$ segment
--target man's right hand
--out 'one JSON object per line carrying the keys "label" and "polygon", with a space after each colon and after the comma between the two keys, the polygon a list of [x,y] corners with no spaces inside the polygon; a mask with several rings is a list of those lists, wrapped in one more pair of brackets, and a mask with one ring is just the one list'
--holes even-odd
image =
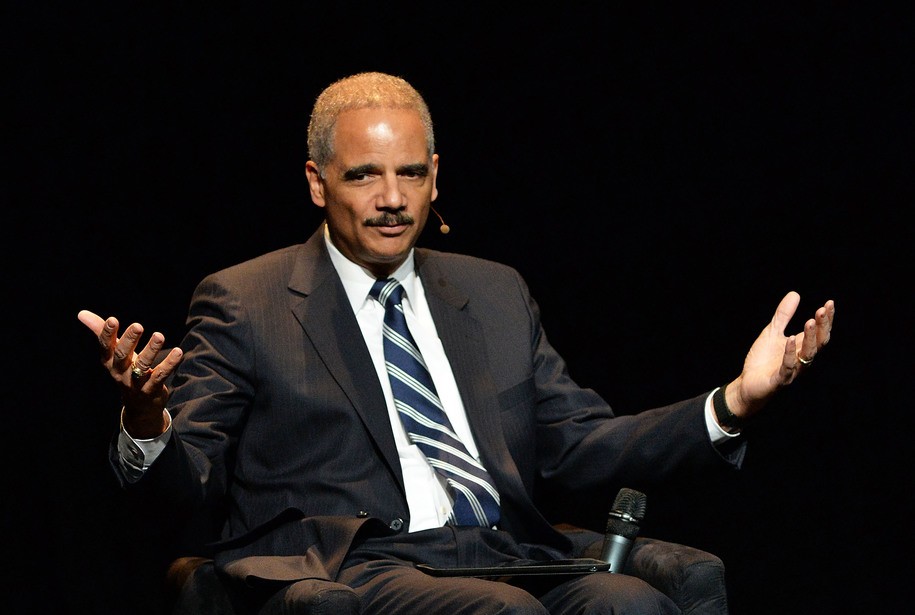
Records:
{"label": "man's right hand", "polygon": [[119,322],[114,316],[104,319],[89,310],[83,310],[78,313],[78,319],[97,335],[102,363],[119,387],[124,405],[123,421],[125,430],[135,439],[153,438],[162,434],[167,427],[167,416],[164,411],[168,396],[168,390],[164,383],[177,367],[183,356],[181,349],[176,347],[153,369],[153,362],[165,343],[164,334],[155,331],[143,349],[138,353],[137,348],[144,330],[140,323],[133,323],[118,338]]}

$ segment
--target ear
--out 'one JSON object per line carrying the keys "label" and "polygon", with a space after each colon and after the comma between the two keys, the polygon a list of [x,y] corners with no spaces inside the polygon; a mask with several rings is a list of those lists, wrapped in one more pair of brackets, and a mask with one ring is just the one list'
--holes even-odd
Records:
{"label": "ear", "polygon": [[314,204],[323,208],[326,204],[324,190],[324,183],[320,176],[320,172],[318,167],[314,162],[310,160],[306,162],[305,169],[307,181],[308,181],[311,198]]}
{"label": "ear", "polygon": [[432,171],[431,176],[433,187],[431,195],[431,201],[435,201],[438,197],[437,182],[436,184],[439,162],[439,154],[433,154],[432,159]]}

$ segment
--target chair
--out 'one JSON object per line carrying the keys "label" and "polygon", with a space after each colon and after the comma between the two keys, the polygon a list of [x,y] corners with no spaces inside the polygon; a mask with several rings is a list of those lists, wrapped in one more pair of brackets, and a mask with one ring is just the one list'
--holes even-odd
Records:
{"label": "chair", "polygon": [[[636,537],[624,572],[643,579],[670,597],[680,608],[684,615],[727,615],[728,611],[724,567],[722,560],[715,555],[690,546],[644,537]],[[207,557],[187,556],[173,560],[166,573],[166,596],[172,615],[242,615],[246,613],[245,606],[238,595],[221,579],[212,559]],[[358,598],[347,586],[328,581],[313,580],[313,600],[309,605],[311,615],[336,615],[354,611],[358,606]],[[604,537],[599,533],[570,526],[556,526],[571,539],[582,557],[599,557]]]}

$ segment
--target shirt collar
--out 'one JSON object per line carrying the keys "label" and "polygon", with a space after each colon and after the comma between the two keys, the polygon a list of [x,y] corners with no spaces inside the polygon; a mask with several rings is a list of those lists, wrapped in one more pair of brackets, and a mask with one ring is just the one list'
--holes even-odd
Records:
{"label": "shirt collar", "polygon": [[[329,226],[325,223],[324,239],[333,265],[341,280],[350,303],[355,314],[361,309],[369,297],[369,292],[376,279],[368,270],[350,260],[339,251],[331,240]],[[417,278],[414,266],[414,250],[411,249],[405,261],[389,276],[398,280],[403,287],[408,301],[410,297],[416,297]]]}

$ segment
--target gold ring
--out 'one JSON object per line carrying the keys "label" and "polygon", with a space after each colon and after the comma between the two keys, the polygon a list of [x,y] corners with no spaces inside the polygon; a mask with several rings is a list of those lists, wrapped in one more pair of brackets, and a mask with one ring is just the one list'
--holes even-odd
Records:
{"label": "gold ring", "polygon": [[133,380],[138,380],[147,374],[149,370],[141,370],[138,366],[136,362],[134,362],[131,367],[131,376]]}
{"label": "gold ring", "polygon": [[807,359],[804,358],[799,355],[797,356],[798,360],[801,364],[806,365],[804,366],[809,365],[813,362],[813,358]]}

